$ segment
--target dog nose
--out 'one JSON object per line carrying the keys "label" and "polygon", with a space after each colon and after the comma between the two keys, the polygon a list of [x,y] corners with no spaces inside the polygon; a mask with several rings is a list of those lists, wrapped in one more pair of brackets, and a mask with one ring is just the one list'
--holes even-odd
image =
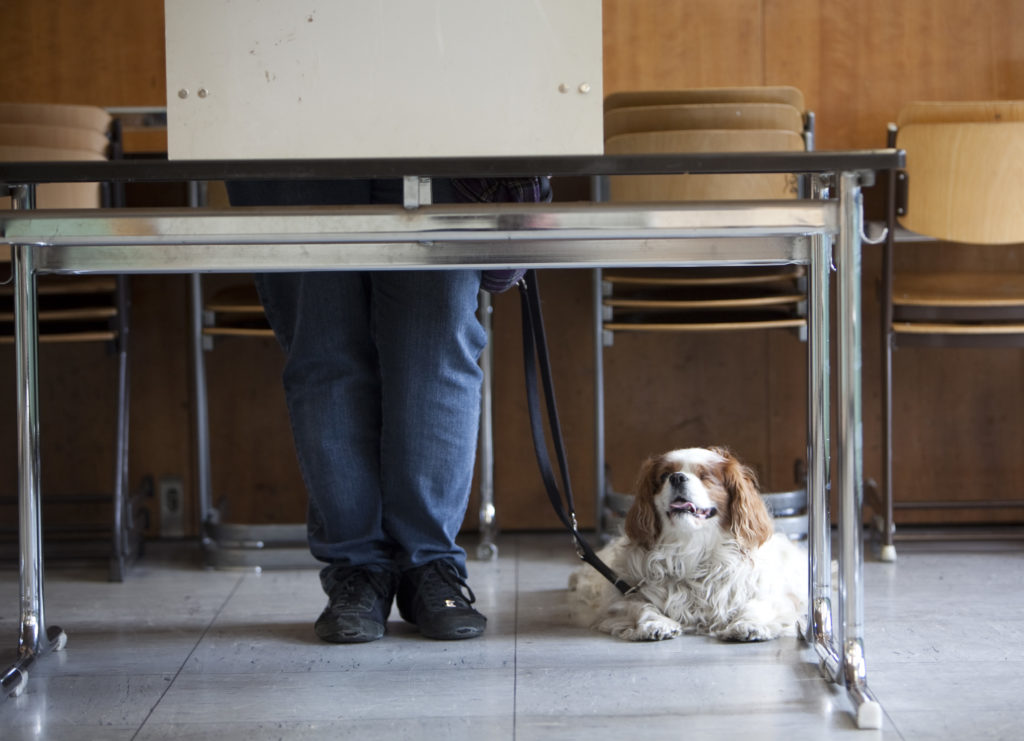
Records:
{"label": "dog nose", "polygon": [[669,480],[671,484],[674,488],[682,488],[685,484],[686,478],[684,473],[680,472],[676,472],[669,475]]}

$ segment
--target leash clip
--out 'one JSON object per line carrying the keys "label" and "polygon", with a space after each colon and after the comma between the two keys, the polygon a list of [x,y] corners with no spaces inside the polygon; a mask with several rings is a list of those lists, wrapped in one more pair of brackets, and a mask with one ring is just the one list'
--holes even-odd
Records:
{"label": "leash clip", "polygon": [[586,553],[580,541],[580,536],[578,530],[578,524],[576,516],[574,512],[569,514],[571,522],[571,535],[573,544],[578,557],[582,560],[586,560]]}
{"label": "leash clip", "polygon": [[625,597],[634,594],[641,594],[641,590],[642,586],[646,583],[647,579],[643,578],[636,584],[630,587],[627,591],[623,593]]}

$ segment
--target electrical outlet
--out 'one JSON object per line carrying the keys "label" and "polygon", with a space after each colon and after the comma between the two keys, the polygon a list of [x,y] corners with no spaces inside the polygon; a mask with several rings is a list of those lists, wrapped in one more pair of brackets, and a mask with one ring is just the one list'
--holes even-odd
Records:
{"label": "electrical outlet", "polygon": [[157,493],[160,505],[160,513],[159,528],[160,536],[164,538],[181,538],[185,536],[184,525],[184,487],[181,477],[170,475],[158,478]]}

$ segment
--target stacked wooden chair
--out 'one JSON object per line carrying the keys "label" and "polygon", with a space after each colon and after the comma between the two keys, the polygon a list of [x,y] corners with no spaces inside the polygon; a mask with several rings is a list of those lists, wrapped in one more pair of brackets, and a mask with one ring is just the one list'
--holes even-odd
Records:
{"label": "stacked wooden chair", "polygon": [[[631,498],[612,490],[605,468],[604,429],[603,347],[612,346],[615,333],[703,333],[782,329],[806,338],[806,275],[803,267],[707,268],[595,271],[596,345],[598,349],[597,430],[598,530],[610,533],[618,526]],[[609,95],[604,104],[605,154],[630,154],[806,151],[813,148],[814,116],[806,110],[802,92],[789,86],[769,86],[626,92]],[[712,201],[798,198],[808,188],[795,174],[701,174],[610,177],[597,188],[599,199],[613,201]],[[806,493],[803,489],[770,496],[780,529],[788,528],[795,536],[806,532]]]}
{"label": "stacked wooden chair", "polygon": [[[38,279],[39,341],[43,346],[82,343],[105,343],[116,356],[116,438],[112,493],[82,492],[44,495],[47,528],[43,537],[50,555],[76,557],[110,556],[112,578],[120,581],[141,547],[138,500],[128,493],[128,355],[129,299],[127,279],[120,276],[42,276]],[[67,161],[104,160],[119,154],[117,125],[104,109],[92,106],[24,103],[0,103],[0,161]],[[120,191],[97,183],[39,184],[35,194],[35,208],[91,208],[120,202]],[[13,289],[9,283],[0,288],[0,344],[13,344]],[[16,532],[16,517],[10,519],[10,539]],[[11,198],[4,196],[0,208],[11,208]],[[96,522],[95,513],[104,513],[104,522]],[[0,261],[9,262],[10,254],[3,254]]]}
{"label": "stacked wooden chair", "polygon": [[[986,102],[917,102],[904,107],[889,131],[889,144],[906,151],[906,170],[893,175],[890,183],[889,230],[883,260],[881,333],[883,340],[883,485],[879,494],[883,560],[896,559],[894,508],[899,508],[893,488],[893,350],[905,347],[1024,347],[1024,271],[937,270],[896,271],[894,254],[900,241],[936,241],[962,244],[965,258],[971,255],[971,245],[1011,245],[1024,243],[1024,101],[994,101]],[[968,502],[972,508],[1005,509],[1024,506],[1024,501],[996,493]],[[903,507],[936,510],[965,505],[947,497],[924,501],[902,502]]]}

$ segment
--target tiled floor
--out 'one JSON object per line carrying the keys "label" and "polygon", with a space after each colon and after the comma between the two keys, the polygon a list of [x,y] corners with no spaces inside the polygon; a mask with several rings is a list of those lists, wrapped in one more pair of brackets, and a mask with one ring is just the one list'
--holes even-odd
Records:
{"label": "tiled floor", "polygon": [[[821,680],[812,652],[794,637],[763,644],[726,644],[695,636],[648,644],[627,644],[568,624],[564,602],[565,578],[576,564],[567,535],[502,535],[496,562],[470,562],[470,582],[490,623],[484,638],[460,642],[430,642],[393,616],[389,634],[378,643],[350,646],[323,645],[313,637],[312,622],[324,602],[314,570],[264,573],[212,572],[199,568],[194,547],[155,545],[122,585],[106,582],[104,569],[52,569],[47,578],[47,618],[70,636],[67,650],[46,656],[34,666],[24,695],[0,703],[0,740],[153,739],[472,739],[744,739],[1019,739],[1024,714],[1024,543],[901,544],[897,564],[866,563],[866,645],[870,686],[886,712],[882,732],[855,730],[845,694]],[[0,663],[9,663],[17,637],[17,572],[0,570],[0,638],[11,642]]]}

